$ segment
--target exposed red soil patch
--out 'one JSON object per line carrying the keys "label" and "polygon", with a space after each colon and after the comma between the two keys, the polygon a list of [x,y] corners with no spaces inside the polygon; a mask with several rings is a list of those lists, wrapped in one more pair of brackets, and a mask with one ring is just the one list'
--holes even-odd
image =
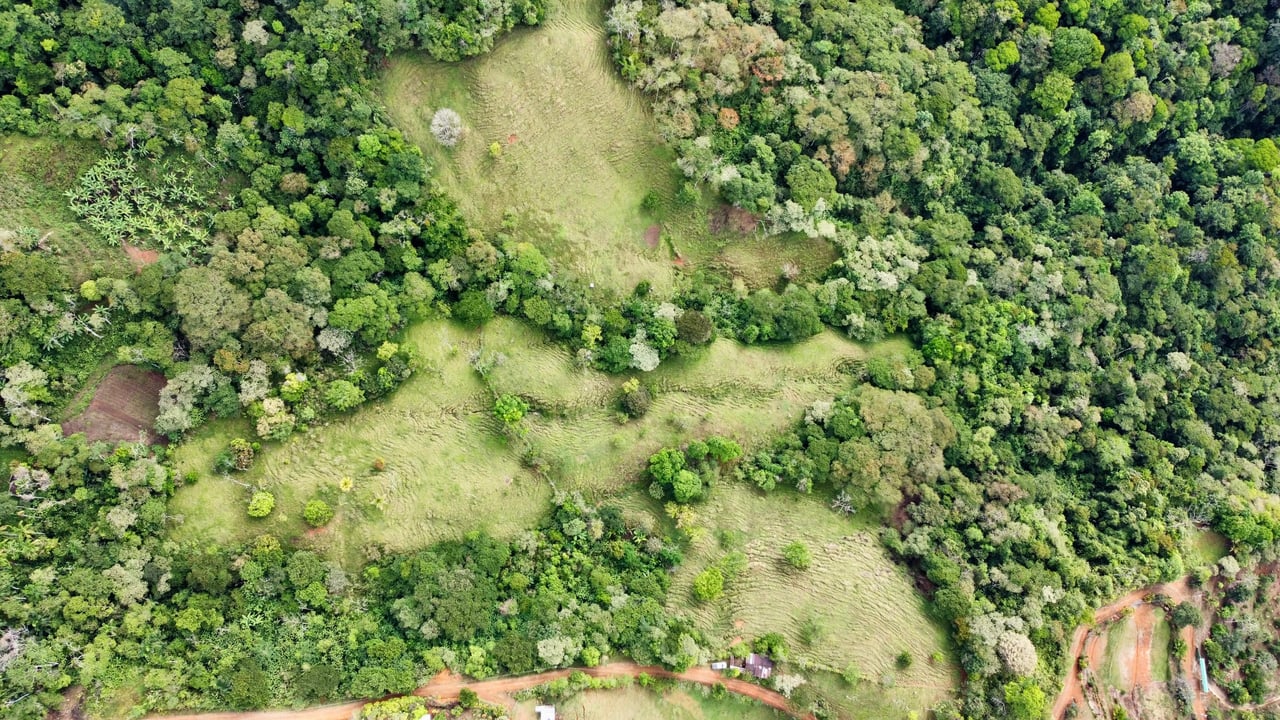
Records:
{"label": "exposed red soil patch", "polygon": [[124,251],[134,265],[136,270],[140,272],[143,268],[156,262],[159,260],[159,252],[154,250],[148,250],[137,247],[126,242],[122,243]]}
{"label": "exposed red soil patch", "polygon": [[684,257],[678,255],[673,259],[673,264],[677,267],[686,267],[686,261]]}
{"label": "exposed red soil patch", "polygon": [[508,145],[512,145],[518,142],[518,136],[516,133],[512,133],[507,136],[506,143]]}
{"label": "exposed red soil patch", "polygon": [[[1144,677],[1150,681],[1150,647],[1153,619],[1143,620],[1140,614],[1145,606],[1149,614],[1153,612],[1149,598],[1156,595],[1164,595],[1170,604],[1192,600],[1194,595],[1186,577],[1178,581],[1139,589],[1126,594],[1114,602],[1097,610],[1092,624],[1082,625],[1075,630],[1067,655],[1069,666],[1063,688],[1055,702],[1050,715],[1053,720],[1062,718],[1067,708],[1074,702],[1079,708],[1081,718],[1093,717],[1085,700],[1085,689],[1081,680],[1078,660],[1083,653],[1092,671],[1097,673],[1105,657],[1105,634],[1096,628],[1117,619],[1129,608],[1134,608],[1139,635],[1130,676],[1135,679],[1135,686],[1139,686],[1137,679]],[[1199,671],[1194,659],[1194,653],[1189,650],[1182,662],[1182,672],[1193,691],[1193,711],[1197,719],[1205,718],[1205,697],[1200,691]],[[1188,627],[1182,632],[1189,649],[1195,647],[1195,638]],[[1143,634],[1144,622],[1146,627],[1145,638]]]}
{"label": "exposed red soil patch", "polygon": [[[579,670],[592,677],[636,676],[643,672],[652,677],[674,679],[711,686],[722,683],[727,690],[756,700],[768,706],[806,720],[815,720],[811,714],[796,714],[785,697],[776,692],[744,680],[729,678],[704,666],[677,673],[656,666],[642,666],[629,662],[616,662],[593,668],[562,669],[529,675],[470,682],[446,671],[433,678],[429,683],[415,690],[412,694],[444,704],[456,702],[462,688],[470,689],[487,702],[504,704],[513,693],[568,676]],[[349,720],[367,701],[338,704],[293,711],[287,710],[255,712],[224,712],[161,716],[152,717],[165,720]]]}
{"label": "exposed red soil patch", "polygon": [[1198,692],[1200,685],[1200,679],[1198,663],[1195,652],[1190,649],[1196,647],[1195,627],[1189,626],[1180,629],[1180,636],[1188,649],[1183,655],[1181,661],[1181,674],[1193,689],[1193,712],[1196,718],[1203,718],[1206,714],[1206,705],[1202,693]]}
{"label": "exposed red soil patch", "polygon": [[168,382],[163,374],[134,365],[124,365],[113,368],[95,389],[92,401],[84,411],[62,425],[65,435],[84,433],[89,441],[130,442],[138,440],[140,433],[144,433],[149,444],[161,444],[165,439],[154,432],[153,425],[159,411],[158,403],[160,392]]}
{"label": "exposed red soil patch", "polygon": [[659,247],[661,236],[661,225],[655,224],[650,226],[645,230],[644,237],[645,242],[651,249],[655,249]]}
{"label": "exposed red soil patch", "polygon": [[713,233],[735,232],[741,234],[749,234],[754,232],[758,227],[760,220],[759,216],[745,210],[728,205],[722,205],[709,212],[708,217],[709,230]]}

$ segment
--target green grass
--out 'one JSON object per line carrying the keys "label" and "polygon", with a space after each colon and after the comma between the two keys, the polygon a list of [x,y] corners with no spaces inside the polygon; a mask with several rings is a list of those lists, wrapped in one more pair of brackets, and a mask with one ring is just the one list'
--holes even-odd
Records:
{"label": "green grass", "polygon": [[27,460],[28,456],[26,452],[20,448],[10,447],[0,447],[0,481],[7,481],[10,476],[10,465],[15,462],[22,462]]}
{"label": "green grass", "polygon": [[[831,704],[839,720],[906,720],[913,717],[922,718],[930,717],[926,708],[951,695],[950,691],[917,683],[910,679],[891,674],[879,676],[865,676],[853,685],[848,684],[840,675],[828,672],[806,672],[811,688]],[[952,688],[959,686],[959,677],[952,682]],[[918,657],[916,663],[922,662]]]}
{"label": "green grass", "polygon": [[1229,544],[1225,536],[1211,530],[1203,529],[1192,533],[1189,552],[1187,558],[1190,568],[1195,568],[1212,566],[1228,554],[1229,550]]}
{"label": "green grass", "polygon": [[101,151],[95,143],[59,138],[33,138],[4,134],[0,139],[0,237],[23,228],[32,228],[39,233],[48,252],[63,257],[76,282],[93,277],[131,272],[127,259],[119,246],[107,243],[81,223],[67,206],[64,192],[73,186],[79,175],[99,158]]}
{"label": "green grass", "polygon": [[[723,645],[740,638],[747,641],[772,630],[785,634],[793,662],[802,667],[842,673],[851,663],[865,679],[852,689],[837,678],[827,690],[853,710],[875,697],[878,711],[921,712],[948,693],[958,683],[958,671],[949,661],[931,662],[934,652],[948,658],[946,632],[927,617],[925,606],[905,570],[894,563],[876,539],[874,528],[831,511],[820,497],[780,491],[766,495],[744,484],[730,481],[716,486],[709,500],[696,508],[703,528],[674,577],[668,601],[673,610],[692,612],[702,630]],[[734,549],[745,553],[749,565],[744,573],[727,583],[724,597],[711,603],[697,603],[692,596],[693,577]],[[784,546],[796,541],[804,542],[814,556],[811,568],[801,571],[788,566],[781,557]],[[902,651],[910,652],[914,662],[905,672],[895,668],[895,660]],[[884,717],[871,712],[861,717]],[[809,636],[802,629],[811,624]]]}
{"label": "green grass", "polygon": [[1109,687],[1127,689],[1131,688],[1132,680],[1129,665],[1134,654],[1137,637],[1137,629],[1130,615],[1116,621],[1108,628],[1105,651],[1106,655],[1101,672],[1102,679]]}
{"label": "green grass", "polygon": [[[779,348],[749,347],[728,341],[717,341],[702,358],[669,362],[651,374],[635,374],[656,390],[650,412],[641,419],[620,425],[614,397],[625,378],[573,370],[567,353],[558,347],[545,346],[523,350],[520,360],[495,369],[492,382],[499,392],[527,393],[551,406],[552,412],[529,419],[528,444],[553,468],[555,476],[571,483],[573,487],[603,497],[626,488],[642,471],[649,456],[662,447],[709,435],[729,435],[748,445],[766,441],[798,420],[812,403],[847,389],[850,377],[840,371],[843,364],[866,358],[868,351],[829,331],[803,342]],[[906,345],[887,343],[875,347],[877,353],[900,352]]]}
{"label": "green grass", "polygon": [[[808,404],[846,389],[850,378],[839,367],[865,357],[869,351],[830,332],[783,349],[749,348],[722,339],[702,358],[659,369],[649,379],[660,389],[647,417],[620,426],[614,407],[616,388],[626,379],[575,368],[568,353],[522,323],[497,318],[480,331],[469,331],[444,321],[430,321],[411,328],[405,341],[414,344],[427,367],[389,398],[263,449],[251,471],[224,479],[211,472],[214,457],[236,436],[253,437],[245,421],[211,423],[175,450],[179,475],[195,471],[202,479],[178,492],[170,507],[184,518],[173,537],[225,543],[268,531],[312,545],[353,565],[381,550],[406,551],[481,528],[503,537],[532,526],[546,510],[552,484],[521,466],[522,453],[546,459],[551,480],[561,489],[579,489],[597,500],[631,490],[647,456],[662,446],[709,433],[731,434],[748,446],[764,441],[799,418]],[[539,412],[526,417],[527,435],[522,441],[508,441],[491,413],[492,391],[523,394]],[[338,514],[326,529],[308,533],[300,517],[303,505],[317,495],[331,499]],[[244,512],[252,486],[269,490],[277,496],[276,512],[265,520],[250,520]],[[506,358],[491,371],[492,390],[468,364],[475,351]],[[347,494],[337,490],[342,477],[351,477],[355,487]],[[900,352],[902,344],[877,345],[875,352]],[[372,470],[376,457],[386,461],[385,472]]]}
{"label": "green grass", "polygon": [[1170,678],[1170,655],[1171,627],[1163,610],[1156,609],[1155,614],[1155,619],[1152,631],[1151,648],[1151,676],[1154,681],[1167,682]]}
{"label": "green grass", "polygon": [[[435,177],[458,200],[469,219],[487,232],[495,230],[508,210],[520,217],[520,237],[534,240],[562,268],[606,291],[627,292],[639,281],[648,280],[660,294],[669,292],[679,271],[673,262],[672,246],[683,256],[687,267],[714,267],[756,286],[776,282],[784,262],[793,262],[809,277],[823,272],[835,256],[827,241],[711,233],[708,226],[709,197],[685,204],[675,197],[683,178],[673,165],[674,154],[660,139],[646,99],[625,84],[615,71],[606,44],[603,0],[553,0],[543,27],[515,31],[487,55],[458,63],[439,63],[420,53],[393,56],[380,88],[392,119],[423,151],[435,169]],[[444,148],[429,133],[430,118],[440,107],[450,107],[461,114],[468,131],[455,149]],[[644,241],[647,227],[660,224],[665,241],[654,249]],[[642,199],[653,192],[659,201],[650,213],[641,209]],[[490,156],[490,145],[497,142],[503,150],[499,158]]]}
{"label": "green grass", "polygon": [[[788,716],[733,694],[721,699],[712,698],[708,690],[700,686],[674,688],[659,694],[653,691],[633,686],[615,690],[587,691],[557,704],[557,717],[567,720],[589,719],[630,720],[778,720]],[[517,704],[511,716],[513,720],[533,719],[534,702],[528,701]]]}
{"label": "green grass", "polygon": [[[244,514],[249,490],[210,473],[213,459],[235,435],[252,437],[246,424],[210,425],[177,451],[176,464],[181,474],[192,470],[204,476],[201,482],[178,493],[171,506],[187,518],[175,533],[180,538],[203,538],[219,542],[242,539],[267,530],[293,539],[303,535],[302,509],[307,501],[321,494],[332,498],[337,514],[325,530],[307,534],[306,540],[340,559],[359,563],[364,552],[410,550],[475,529],[486,529],[502,537],[531,526],[546,509],[550,489],[523,470],[492,419],[488,393],[467,362],[466,346],[476,344],[477,334],[440,322],[417,325],[410,335],[428,367],[391,397],[265,448],[251,470],[232,479],[267,489],[277,496],[276,512],[265,520],[252,521]],[[342,477],[351,477],[355,486],[348,494],[338,490]],[[377,458],[385,459],[385,471],[375,472],[372,465]]]}

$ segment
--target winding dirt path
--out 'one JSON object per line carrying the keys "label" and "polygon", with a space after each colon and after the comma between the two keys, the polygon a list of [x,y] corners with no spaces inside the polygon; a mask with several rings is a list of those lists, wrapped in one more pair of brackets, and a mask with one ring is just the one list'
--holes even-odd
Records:
{"label": "winding dirt path", "polygon": [[1195,627],[1187,626],[1178,631],[1187,649],[1181,660],[1182,677],[1186,679],[1192,688],[1193,704],[1193,713],[1197,719],[1205,717],[1207,710],[1203,695],[1197,690],[1200,686],[1198,664],[1194,650],[1196,646]]}
{"label": "winding dirt path", "polygon": [[[430,698],[445,703],[456,701],[461,690],[465,688],[472,690],[482,699],[490,703],[506,704],[511,694],[568,676],[579,670],[592,677],[638,676],[642,672],[652,677],[671,679],[707,685],[723,684],[727,690],[750,698],[804,720],[815,720],[812,715],[798,714],[781,694],[744,680],[729,678],[702,666],[678,673],[656,666],[643,666],[629,662],[614,662],[599,667],[562,669],[529,675],[470,682],[460,676],[444,672],[414,691],[413,695]],[[357,701],[342,704],[314,707],[301,710],[281,710],[246,712],[218,712],[151,716],[150,720],[347,720],[368,701]]]}
{"label": "winding dirt path", "polygon": [[[1083,684],[1080,678],[1079,659],[1085,648],[1085,642],[1090,630],[1098,625],[1114,619],[1129,608],[1147,604],[1145,598],[1152,595],[1163,594],[1175,604],[1191,598],[1192,594],[1187,577],[1175,582],[1145,587],[1129,592],[1113,602],[1095,611],[1093,622],[1076,627],[1067,655],[1068,669],[1062,690],[1055,701],[1050,717],[1056,720],[1062,718],[1067,708],[1074,702],[1084,711],[1087,707]],[[1198,692],[1194,692],[1197,718],[1204,718],[1203,700]],[[1143,672],[1149,678],[1149,667],[1144,671],[1133,672],[1133,677],[1140,677]],[[1199,688],[1197,669],[1193,689]],[[1188,643],[1188,656],[1192,655],[1193,643]],[[1090,667],[1097,668],[1097,664],[1091,656]],[[1142,657],[1142,653],[1138,651],[1137,656]]]}

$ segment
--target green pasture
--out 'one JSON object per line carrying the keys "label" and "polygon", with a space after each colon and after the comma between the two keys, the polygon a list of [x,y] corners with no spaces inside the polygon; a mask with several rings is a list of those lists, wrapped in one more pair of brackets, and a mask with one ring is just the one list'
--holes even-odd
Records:
{"label": "green pasture", "polygon": [[[641,378],[657,389],[652,409],[642,420],[623,422],[616,409],[617,389],[626,378],[576,368],[568,353],[523,323],[499,318],[476,332],[439,319],[418,324],[406,336],[421,355],[423,370],[390,397],[300,433],[283,443],[266,445],[250,472],[224,477],[212,473],[213,461],[233,437],[252,437],[247,421],[211,422],[174,451],[179,475],[195,474],[199,480],[179,490],[170,507],[183,519],[173,532],[175,538],[227,542],[269,531],[310,544],[355,565],[383,551],[410,550],[481,528],[503,537],[532,526],[545,511],[553,487],[583,491],[594,500],[631,490],[649,454],[664,446],[711,434],[730,434],[748,447],[762,443],[799,418],[811,403],[843,391],[851,380],[843,369],[856,365],[870,351],[829,332],[784,348],[745,347],[727,340],[716,341],[702,358],[673,363]],[[506,437],[490,410],[495,392],[526,396],[534,410],[523,422],[524,437]],[[338,513],[324,530],[306,531],[300,510],[313,497],[326,497]],[[276,511],[265,520],[251,520],[244,514],[248,496],[258,487],[276,494]],[[471,365],[477,356],[491,366],[486,381]],[[874,352],[899,352],[906,346],[893,342],[876,346]],[[341,491],[342,478],[351,478],[351,490]],[[383,459],[385,470],[374,471],[374,460]]]}
{"label": "green pasture", "polygon": [[[668,602],[673,610],[691,613],[708,636],[724,645],[776,631],[786,636],[792,661],[808,675],[818,669],[834,674],[827,696],[844,699],[851,717],[905,717],[909,710],[923,711],[958,685],[958,668],[951,663],[945,630],[932,621],[906,570],[892,561],[875,536],[875,527],[834,513],[819,496],[782,491],[765,494],[741,482],[723,482],[716,486],[707,502],[697,506],[698,528],[693,545],[674,577]],[[692,595],[693,578],[732,551],[746,554],[746,570],[727,582],[722,599],[700,604]],[[811,568],[799,571],[783,561],[782,548],[795,541],[804,542],[813,556]],[[861,679],[851,686],[838,677],[851,665]],[[896,658],[905,651],[912,656],[910,668],[899,669]]]}
{"label": "green pasture", "polygon": [[[736,232],[711,233],[708,220],[714,201],[704,196],[677,198],[683,177],[674,166],[674,155],[659,135],[646,100],[617,75],[607,48],[603,0],[551,0],[547,21],[540,27],[515,31],[485,55],[457,63],[436,62],[419,52],[393,56],[381,82],[381,96],[393,120],[423,151],[434,168],[434,177],[458,200],[469,220],[488,232],[496,229],[507,212],[515,213],[519,236],[535,241],[561,268],[596,285],[601,292],[625,293],[644,279],[663,294],[671,291],[680,270],[675,261],[678,253],[685,268],[712,267],[757,287],[775,283],[785,263],[793,263],[803,276],[821,274],[835,257],[828,242]],[[459,112],[467,128],[458,146],[448,149],[435,140],[429,128],[433,113],[444,106]],[[662,239],[653,247],[645,232],[659,225]],[[654,196],[649,209],[641,208],[647,194]]]}

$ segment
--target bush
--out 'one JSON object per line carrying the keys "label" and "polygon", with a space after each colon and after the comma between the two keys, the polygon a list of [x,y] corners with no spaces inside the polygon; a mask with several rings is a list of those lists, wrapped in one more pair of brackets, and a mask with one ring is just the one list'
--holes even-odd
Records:
{"label": "bush", "polygon": [[692,345],[701,345],[711,341],[714,331],[714,327],[706,315],[697,310],[690,309],[682,313],[676,321],[677,337],[682,340]]}
{"label": "bush", "polygon": [[325,391],[325,401],[333,409],[340,412],[348,410],[357,406],[365,400],[365,394],[359,387],[346,380],[336,380],[328,384]]}
{"label": "bush", "polygon": [[484,292],[476,290],[468,290],[462,294],[453,309],[453,316],[464,325],[471,327],[479,327],[492,318],[494,314],[494,309],[489,303]]}
{"label": "bush", "polygon": [[709,601],[717,599],[723,594],[724,580],[723,574],[719,568],[712,567],[705,570],[694,579],[693,591],[696,598],[701,601]]}
{"label": "bush", "polygon": [[907,670],[913,663],[913,658],[910,652],[903,650],[897,657],[895,662],[896,666],[899,670]]}
{"label": "bush", "polygon": [[496,417],[508,426],[516,425],[523,419],[529,408],[528,403],[518,396],[510,394],[503,394],[496,399],[493,410]]}
{"label": "bush", "polygon": [[275,506],[275,498],[271,493],[264,491],[260,491],[253,494],[247,509],[247,513],[250,517],[257,518],[265,518],[272,512]]}
{"label": "bush", "polygon": [[1203,618],[1199,609],[1193,604],[1186,602],[1182,602],[1175,606],[1170,614],[1170,622],[1174,629],[1179,629],[1189,626],[1198,627],[1203,623]]}
{"label": "bush", "polygon": [[303,515],[307,524],[313,527],[320,527],[325,525],[334,517],[334,511],[329,504],[324,501],[319,499],[314,499],[306,504]]}
{"label": "bush", "polygon": [[638,418],[644,416],[651,407],[652,397],[647,387],[640,384],[638,380],[634,378],[623,384],[620,404],[624,413],[631,418]]}
{"label": "bush", "polygon": [[235,470],[242,471],[248,470],[251,467],[255,457],[255,453],[259,446],[256,442],[252,443],[242,438],[237,438],[232,440],[230,444],[231,462]]}
{"label": "bush", "polygon": [[787,563],[798,570],[805,570],[812,566],[812,556],[810,551],[804,543],[798,541],[787,545],[783,552],[783,556]]}

